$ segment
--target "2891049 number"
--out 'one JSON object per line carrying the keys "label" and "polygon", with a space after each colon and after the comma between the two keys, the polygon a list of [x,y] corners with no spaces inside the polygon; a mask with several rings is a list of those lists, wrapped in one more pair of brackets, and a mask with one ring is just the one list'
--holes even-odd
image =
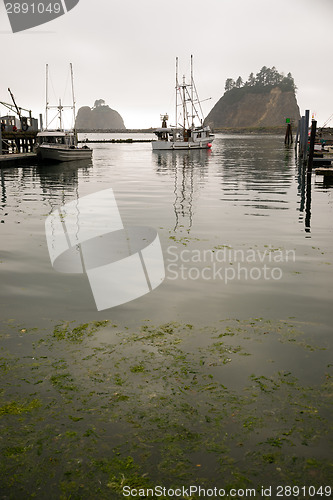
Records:
{"label": "2891049 number", "polygon": [[10,2],[5,4],[6,9],[8,14],[42,14],[46,13],[53,14],[57,14],[61,13],[62,8],[60,3],[57,2],[53,3],[51,2],[47,5],[43,3],[31,2],[17,3],[19,2],[11,3]]}
{"label": "2891049 number", "polygon": [[330,497],[333,489],[329,486],[324,486],[326,487],[321,486],[317,488],[314,486],[276,486],[276,496],[285,498],[286,497],[300,497],[298,496],[307,497],[313,497],[317,498],[322,497]]}

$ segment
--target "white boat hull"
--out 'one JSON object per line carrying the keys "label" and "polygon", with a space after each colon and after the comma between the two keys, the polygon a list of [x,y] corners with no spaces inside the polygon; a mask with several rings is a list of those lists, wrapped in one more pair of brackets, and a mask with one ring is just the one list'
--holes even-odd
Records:
{"label": "white boat hull", "polygon": [[83,160],[90,160],[92,157],[92,150],[89,148],[64,148],[44,145],[40,145],[37,149],[37,155],[42,161],[63,162]]}
{"label": "white boat hull", "polygon": [[212,139],[209,140],[201,141],[187,141],[189,142],[183,141],[169,141],[157,140],[152,142],[152,150],[182,150],[205,149],[210,149],[212,146]]}

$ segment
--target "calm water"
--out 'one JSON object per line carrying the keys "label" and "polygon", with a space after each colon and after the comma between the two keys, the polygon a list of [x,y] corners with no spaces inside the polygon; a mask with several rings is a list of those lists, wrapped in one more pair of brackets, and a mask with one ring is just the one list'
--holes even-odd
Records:
{"label": "calm water", "polygon": [[[222,317],[268,316],[275,318],[295,317],[299,320],[314,321],[327,326],[331,324],[332,265],[332,189],[319,178],[313,178],[310,214],[306,212],[306,202],[292,149],[285,149],[281,137],[229,136],[217,136],[213,151],[172,154],[152,152],[150,144],[95,144],[92,166],[68,165],[1,169],[1,318],[12,318],[38,326],[44,318],[56,319],[63,317],[86,321],[105,317],[104,313],[97,312],[83,276],[58,274],[51,268],[46,243],[44,225],[46,216],[54,209],[80,197],[112,186],[124,225],[147,225],[158,230],[165,258],[166,281],[152,293],[106,313],[133,323],[149,316],[161,322],[168,320],[211,322]],[[236,270],[235,280],[228,262],[215,262],[217,267],[229,268],[227,285],[224,278],[205,279],[194,270],[175,280],[181,264],[199,269],[211,264],[203,254],[204,250],[215,250],[228,247]],[[250,275],[238,270],[244,259],[251,260],[250,251],[255,253],[251,267],[261,268]],[[265,264],[272,269],[279,266],[274,276],[262,270]],[[201,259],[199,263],[183,262],[180,252],[185,249],[184,260]],[[266,256],[270,251],[276,262]],[[220,250],[219,260],[224,259]]]}
{"label": "calm water", "polygon": [[[280,136],[237,136],[217,135],[212,151],[176,152],[152,152],[150,143],[116,144],[92,144],[94,151],[92,164],[67,164],[1,169],[0,236],[0,304],[3,353],[13,359],[36,356],[36,344],[52,333],[54,326],[64,322],[78,324],[107,320],[128,331],[137,332],[148,321],[155,326],[175,322],[179,325],[192,325],[184,334],[177,330],[183,351],[197,364],[201,355],[211,356],[212,375],[231,390],[243,394],[249,380],[255,374],[269,378],[278,373],[291,373],[304,386],[322,384],[331,361],[332,332],[333,234],[333,189],[320,178],[312,178],[311,198],[307,195],[302,175],[296,162],[293,148],[286,148]],[[56,273],[51,266],[46,243],[44,224],[47,216],[60,205],[107,188],[113,188],[124,226],[150,226],[158,231],[164,255],[166,274],[164,282],[152,292],[126,304],[101,312],[97,312],[86,276]],[[228,329],[241,324],[242,337],[229,342],[230,358],[219,357],[212,343],[212,332],[219,332],[223,322],[228,322]],[[86,356],[111,341],[114,350],[120,341],[112,329],[106,328],[85,345]],[[304,452],[300,442],[295,443],[294,453],[319,459],[329,458],[327,436]],[[3,399],[31,394],[31,388],[17,383],[22,374],[5,383]],[[119,352],[119,359],[136,354],[135,342],[128,352]],[[202,450],[193,460],[207,461],[209,478],[210,463]],[[166,389],[159,379],[153,393],[163,394]],[[232,356],[245,346],[251,356]],[[70,351],[72,363],[76,364],[82,353]],[[66,347],[52,354],[66,359]],[[270,400],[270,411],[275,412],[280,402]],[[248,455],[256,448],[250,439],[247,449]],[[108,453],[118,442],[110,437]],[[322,418],[329,416],[323,402]],[[242,457],[234,446],[234,457]],[[89,423],[98,426],[90,414]],[[271,472],[265,471],[266,485]],[[148,134],[132,138],[151,138]],[[46,347],[44,359],[51,355]],[[159,472],[154,469],[153,477],[159,477]],[[139,383],[137,394],[143,389]]]}

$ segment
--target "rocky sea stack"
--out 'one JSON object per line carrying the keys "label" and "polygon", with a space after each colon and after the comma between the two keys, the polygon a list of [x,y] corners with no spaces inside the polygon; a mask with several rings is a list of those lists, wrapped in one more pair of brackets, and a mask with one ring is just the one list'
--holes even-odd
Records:
{"label": "rocky sea stack", "polygon": [[226,80],[224,95],[216,104],[205,119],[205,124],[210,126],[213,130],[226,129],[240,129],[249,128],[256,129],[285,127],[286,119],[289,118],[296,124],[300,118],[300,113],[296,97],[296,87],[292,76],[290,73],[286,76],[277,72],[275,68],[268,68],[264,66],[255,77],[252,72],[245,84],[240,76],[236,81],[229,79]]}
{"label": "rocky sea stack", "polygon": [[123,119],[119,113],[106,105],[104,100],[100,99],[95,101],[93,109],[88,106],[81,107],[78,111],[75,125],[77,130],[83,130],[87,131],[98,130],[126,130]]}

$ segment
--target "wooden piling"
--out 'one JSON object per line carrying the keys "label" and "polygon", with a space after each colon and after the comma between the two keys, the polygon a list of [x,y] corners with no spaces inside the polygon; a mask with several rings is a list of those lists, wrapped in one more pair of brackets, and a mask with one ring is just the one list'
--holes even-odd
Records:
{"label": "wooden piling", "polygon": [[289,144],[288,145],[293,143],[292,131],[291,124],[289,119],[287,119],[287,125],[285,137],[285,144]]}
{"label": "wooden piling", "polygon": [[296,156],[297,154],[297,149],[300,138],[300,134],[301,120],[298,121],[297,134],[296,132],[295,146]]}
{"label": "wooden piling", "polygon": [[314,148],[316,133],[317,122],[316,120],[312,120],[311,131],[310,140],[309,151],[307,169],[307,173],[311,175],[312,171],[313,161],[314,152]]}
{"label": "wooden piling", "polygon": [[307,151],[308,143],[308,137],[309,121],[310,111],[308,110],[306,110],[303,124],[304,128],[303,133],[303,161],[306,162]]}
{"label": "wooden piling", "polygon": [[308,139],[309,117],[309,110],[306,110],[304,116],[302,116],[300,121],[299,128],[299,155],[303,160],[303,162],[306,162],[307,151]]}
{"label": "wooden piling", "polygon": [[303,153],[304,153],[303,149],[304,143],[304,128],[305,130],[304,124],[305,120],[305,116],[302,116],[300,122],[300,130],[299,149],[299,157],[302,158],[303,158]]}

